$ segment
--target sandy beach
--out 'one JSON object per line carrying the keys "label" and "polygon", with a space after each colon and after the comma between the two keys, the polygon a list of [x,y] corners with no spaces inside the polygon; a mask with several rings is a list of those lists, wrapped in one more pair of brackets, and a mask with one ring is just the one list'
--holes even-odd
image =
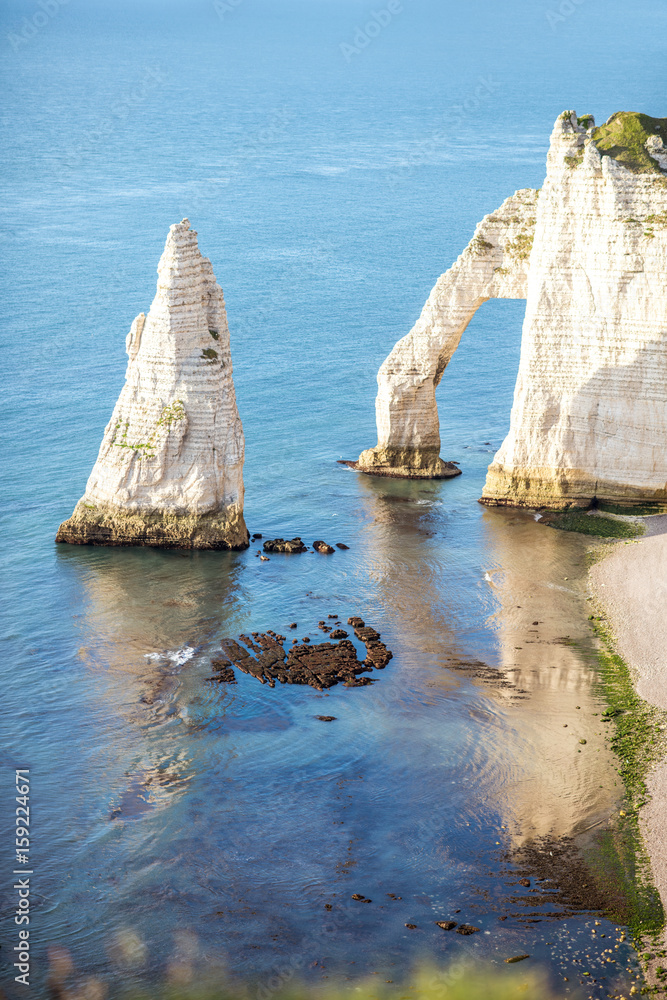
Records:
{"label": "sandy beach", "polygon": [[[647,518],[647,536],[636,542],[617,545],[612,552],[591,569],[591,580],[595,593],[609,616],[618,651],[632,671],[637,693],[648,702],[667,711],[667,515]],[[667,760],[663,760],[652,771],[647,782],[651,800],[641,813],[641,826],[652,864],[655,883],[667,912]]]}

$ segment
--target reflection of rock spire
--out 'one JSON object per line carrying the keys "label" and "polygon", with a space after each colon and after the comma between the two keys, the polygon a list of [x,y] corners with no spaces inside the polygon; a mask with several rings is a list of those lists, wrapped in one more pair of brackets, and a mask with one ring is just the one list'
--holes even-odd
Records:
{"label": "reflection of rock spire", "polygon": [[243,481],[244,437],[235,397],[224,295],[216,280],[209,260],[200,254],[195,233],[186,219],[171,227],[159,265],[157,293],[147,317],[142,313],[134,320],[126,341],[129,361],[124,385],[110,421],[84,495],[70,519],[61,525],[56,540],[81,544],[180,546],[199,548],[243,548],[249,543],[243,516]]}

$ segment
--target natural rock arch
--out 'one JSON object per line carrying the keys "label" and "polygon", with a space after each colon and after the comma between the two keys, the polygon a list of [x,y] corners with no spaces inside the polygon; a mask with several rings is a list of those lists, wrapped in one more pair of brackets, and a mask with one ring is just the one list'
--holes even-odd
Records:
{"label": "natural rock arch", "polygon": [[471,241],[452,267],[439,278],[417,322],[409,334],[397,343],[378,373],[378,394],[376,400],[378,446],[361,453],[356,467],[361,471],[379,475],[418,478],[446,478],[460,474],[458,468],[440,459],[440,433],[435,391],[464,331],[479,307],[490,298],[526,299],[528,264],[535,228],[538,191],[523,188],[504,201],[498,210],[480,222]]}

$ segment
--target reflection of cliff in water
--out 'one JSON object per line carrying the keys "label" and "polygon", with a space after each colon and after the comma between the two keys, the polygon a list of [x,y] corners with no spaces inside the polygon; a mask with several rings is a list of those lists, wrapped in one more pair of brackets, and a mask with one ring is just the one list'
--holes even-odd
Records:
{"label": "reflection of cliff in water", "polygon": [[[445,698],[443,727],[459,712],[461,730],[468,726],[469,758],[478,769],[473,782],[481,803],[498,810],[515,846],[537,836],[577,836],[608,816],[619,796],[611,756],[605,747],[595,675],[590,662],[591,637],[587,622],[585,553],[591,541],[538,524],[528,511],[483,510],[480,541],[447,537],[446,486],[359,478],[369,523],[366,557],[379,599],[398,636],[390,638],[396,658],[393,669],[410,669],[406,684],[417,685],[414,668],[428,668],[420,683],[436,698]],[[486,553],[477,575],[460,553],[470,543]],[[471,511],[470,538],[481,529]]]}
{"label": "reflection of cliff in water", "polygon": [[468,585],[473,581],[460,579],[461,561],[456,550],[443,535],[443,522],[447,515],[440,484],[433,483],[358,475],[362,509],[367,525],[364,536],[365,546],[361,559],[383,609],[383,618],[395,628],[391,648],[404,667],[431,667],[436,671],[427,682],[443,689],[458,688],[460,681],[454,674],[437,671],[447,653],[466,658],[485,641],[471,618]]}
{"label": "reflection of cliff in water", "polygon": [[587,620],[587,581],[586,552],[591,543],[584,537],[547,528],[523,513],[487,509],[484,520],[494,565],[488,574],[498,607],[490,622],[497,634],[501,669],[530,698],[512,711],[524,771],[513,776],[497,791],[504,815],[519,837],[579,835],[607,818],[619,796],[612,756],[605,745],[605,728],[598,714],[604,709],[596,689],[597,676],[592,665],[593,646]]}

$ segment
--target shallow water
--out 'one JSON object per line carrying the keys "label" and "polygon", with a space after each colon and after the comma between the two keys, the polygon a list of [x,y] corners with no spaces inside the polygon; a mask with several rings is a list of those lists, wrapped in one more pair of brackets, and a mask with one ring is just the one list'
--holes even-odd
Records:
{"label": "shallow water", "polygon": [[[408,331],[435,280],[467,242],[476,221],[518,187],[541,184],[550,125],[566,104],[604,117],[622,107],[658,114],[658,81],[642,72],[663,14],[645,2],[640,47],[618,3],[606,4],[604,20],[590,1],[553,33],[537,4],[516,3],[512,20],[489,2],[454,10],[416,1],[350,66],[338,50],[366,9],[356,3],[270,4],[247,1],[221,22],[209,4],[68,5],[17,52],[7,43],[7,141],[1,151],[7,195],[0,209],[8,259],[3,308],[4,426],[4,786],[11,801],[12,768],[31,767],[34,859],[34,996],[42,995],[47,944],[66,945],[79,968],[117,983],[159,980],[176,955],[266,986],[285,964],[314,979],[376,971],[397,981],[419,957],[483,956],[496,961],[525,951],[573,990],[585,968],[595,972],[590,996],[629,986],[629,972],[602,977],[595,963],[613,929],[583,914],[555,924],[499,917],[520,911],[506,857],[532,837],[582,835],[616,810],[620,789],[594,713],[600,710],[590,664],[584,539],[546,529],[529,514],[480,508],[485,470],[506,431],[518,361],[523,302],[489,302],[473,320],[439,390],[444,458],[460,461],[465,475],[443,484],[366,479],[335,462],[374,444],[375,371],[398,337]],[[253,554],[86,550],[53,545],[54,532],[81,494],[124,376],[124,334],[154,295],[155,270],[168,225],[188,214],[226,292],[238,400],[246,435],[246,517],[251,531],[347,543],[350,551],[258,560]],[[207,681],[220,638],[299,623],[298,636],[322,637],[316,623],[329,613],[360,616],[378,628],[395,657],[370,688],[269,688],[242,674],[231,688]],[[591,31],[618,56],[604,79],[585,53]],[[489,74],[499,84],[468,113],[453,112]],[[482,928],[470,938],[442,931],[433,922],[451,917]],[[9,32],[33,7],[10,3],[1,15]],[[131,933],[143,942],[129,968]]]}

